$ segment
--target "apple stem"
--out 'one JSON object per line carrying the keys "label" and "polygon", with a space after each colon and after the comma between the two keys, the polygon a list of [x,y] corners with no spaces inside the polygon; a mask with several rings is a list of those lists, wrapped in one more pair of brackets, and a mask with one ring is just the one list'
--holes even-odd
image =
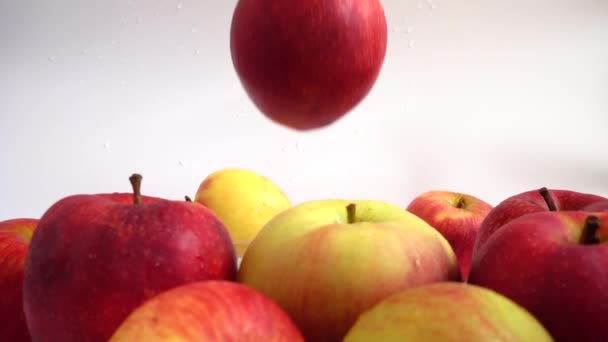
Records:
{"label": "apple stem", "polygon": [[600,226],[600,221],[598,217],[591,215],[586,218],[584,227],[581,236],[580,243],[587,245],[597,244],[600,242],[598,238],[596,233]]}
{"label": "apple stem", "polygon": [[190,202],[192,202],[192,200],[187,194],[185,197],[185,201]]}
{"label": "apple stem", "polygon": [[356,205],[353,203],[351,203],[346,206],[347,214],[347,221],[350,225],[351,224],[356,222],[355,216],[356,210]]}
{"label": "apple stem", "polygon": [[544,199],[550,211],[557,211],[557,208],[553,199],[549,192],[549,190],[545,187],[541,187],[543,188],[539,189],[539,192]]}
{"label": "apple stem", "polygon": [[465,207],[466,203],[465,199],[463,198],[465,197],[460,197],[456,205],[456,208],[461,209]]}
{"label": "apple stem", "polygon": [[141,204],[141,186],[142,176],[139,174],[132,174],[129,179],[131,183],[133,191],[133,198],[134,198],[133,202],[136,206],[137,205]]}

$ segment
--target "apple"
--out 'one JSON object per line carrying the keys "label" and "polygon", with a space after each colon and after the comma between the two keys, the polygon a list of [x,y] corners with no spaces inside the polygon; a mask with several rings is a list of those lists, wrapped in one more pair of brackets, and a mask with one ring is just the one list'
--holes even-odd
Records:
{"label": "apple", "polygon": [[274,122],[295,130],[311,130],[327,126],[336,121],[357,106],[370,92],[378,77],[384,61],[387,45],[387,25],[383,7],[379,0],[301,0],[295,1],[273,0],[239,0],[234,10],[230,30],[230,50],[234,69],[248,97],[265,116]]}
{"label": "apple", "polygon": [[560,211],[541,211],[522,216],[509,222],[493,233],[485,242],[473,257],[468,283],[486,287],[504,295],[528,310],[542,323],[557,341],[608,341],[608,212]]}
{"label": "apple", "polygon": [[552,342],[553,338],[534,316],[522,307],[504,296],[485,288],[464,283],[450,282],[437,282],[404,290],[387,297],[360,315],[345,337],[344,342],[393,341],[457,342],[465,341],[471,342],[504,341],[517,341]]}
{"label": "apple", "polygon": [[456,254],[463,279],[467,278],[469,271],[472,253],[478,229],[484,219],[492,208],[492,205],[476,197],[469,194],[444,190],[432,190],[423,193],[414,198],[407,206],[406,209],[424,220],[441,233],[448,241]]}
{"label": "apple", "polygon": [[608,211],[608,198],[592,194],[570,190],[556,189],[550,189],[543,187],[537,190],[532,190],[514,195],[504,200],[497,205],[489,212],[479,228],[473,252],[474,255],[476,252],[495,231],[512,220],[524,215],[537,212],[554,211]]}
{"label": "apple", "polygon": [[207,280],[182,285],[159,294],[151,298],[131,313],[115,332],[108,342],[121,342],[144,341],[148,342],[183,341],[275,341],[305,342],[302,335],[289,316],[275,303],[271,299],[248,287],[231,281]]}
{"label": "apple", "polygon": [[156,198],[142,197],[140,191],[141,175],[133,174],[130,178],[133,189],[129,202],[127,194],[84,194],[72,195],[59,200],[45,211],[33,235],[24,270],[24,308],[28,327],[34,341],[76,341],[105,342],[132,310],[156,294],[179,285],[200,280],[236,280],[236,254],[225,226],[211,210],[197,203]]}
{"label": "apple", "polygon": [[248,245],[266,223],[277,214],[291,206],[291,202],[282,189],[269,179],[262,175],[250,170],[235,168],[228,168],[218,170],[210,174],[202,181],[197,190],[194,201],[202,204],[208,207],[222,220],[229,232],[237,253],[237,257],[242,257]]}
{"label": "apple", "polygon": [[23,282],[24,264],[32,235],[38,223],[38,218],[16,218],[5,220],[0,222],[0,322],[0,335],[3,340],[15,342],[29,342],[31,339],[26,324],[22,301],[23,301]]}
{"label": "apple", "polygon": [[462,281],[455,254],[446,239],[423,220],[399,207],[383,201],[372,200],[320,199],[301,203],[280,213],[268,222],[252,242],[243,257],[238,274],[238,281],[268,296],[281,306],[292,318],[301,330],[306,340],[315,341],[340,341],[360,314],[386,296],[403,289],[427,283],[445,280]]}

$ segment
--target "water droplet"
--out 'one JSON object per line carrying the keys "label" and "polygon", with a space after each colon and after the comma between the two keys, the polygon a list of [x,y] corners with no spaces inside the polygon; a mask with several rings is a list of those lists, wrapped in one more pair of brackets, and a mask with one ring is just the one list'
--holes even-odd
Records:
{"label": "water droplet", "polygon": [[140,16],[138,19],[137,17],[137,23],[140,24],[144,21],[143,20]]}
{"label": "water droplet", "polygon": [[178,163],[181,167],[184,167],[185,165],[183,161],[181,160],[179,160]]}
{"label": "water droplet", "polygon": [[198,32],[197,31],[197,30],[194,26],[192,29],[191,27],[191,32],[194,33]]}
{"label": "water droplet", "polygon": [[413,26],[409,26],[407,29],[407,33],[409,34],[413,32],[414,31],[414,27]]}
{"label": "water droplet", "polygon": [[201,53],[201,51],[202,50],[199,49],[195,50],[195,54],[198,55],[202,54]]}
{"label": "water droplet", "polygon": [[182,4],[181,2],[177,4],[176,8],[177,10],[181,10],[183,7],[183,2]]}
{"label": "water droplet", "polygon": [[294,144],[294,149],[297,150],[299,149],[299,143],[297,140]]}
{"label": "water droplet", "polygon": [[110,143],[111,142],[107,141],[103,144],[104,149],[109,149],[110,145]]}
{"label": "water droplet", "polygon": [[82,52],[82,54],[87,54],[88,53],[88,49],[83,49]]}
{"label": "water droplet", "polygon": [[286,147],[281,147],[281,152],[286,152],[287,148],[286,150]]}
{"label": "water droplet", "polygon": [[395,32],[399,32],[400,30],[400,28],[398,27],[393,27],[393,31]]}
{"label": "water droplet", "polygon": [[419,267],[421,266],[421,262],[419,257],[417,255],[415,258],[415,263],[416,267],[420,268]]}
{"label": "water droplet", "polygon": [[437,5],[436,4],[432,4],[431,6],[431,10],[433,10],[437,8]]}
{"label": "water droplet", "polygon": [[91,259],[95,258],[95,255],[93,253],[89,253],[88,256],[89,259]]}
{"label": "water droplet", "polygon": [[55,62],[56,58],[56,57],[51,55],[51,56],[48,57],[48,61],[53,62]]}
{"label": "water droplet", "polygon": [[154,267],[157,268],[161,267],[160,266],[160,262],[158,261],[157,261],[154,263]]}
{"label": "water droplet", "polygon": [[408,44],[409,49],[410,48],[413,48],[415,44],[415,42],[414,41],[410,41]]}

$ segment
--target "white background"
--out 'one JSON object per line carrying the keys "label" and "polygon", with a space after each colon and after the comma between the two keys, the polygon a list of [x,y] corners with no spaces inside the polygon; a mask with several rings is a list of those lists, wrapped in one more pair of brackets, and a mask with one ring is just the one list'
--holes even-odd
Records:
{"label": "white background", "polygon": [[132,172],[142,173],[144,194],[180,199],[193,194],[207,173],[226,167],[243,167],[264,174],[284,189],[294,204],[307,200],[334,197],[380,199],[404,206],[419,193],[436,188],[470,193],[494,204],[511,195],[538,187],[563,188],[608,196],[608,0],[437,0],[431,1],[383,0],[389,27],[388,51],[381,75],[369,96],[343,119],[324,129],[308,132],[296,132],[270,122],[252,106],[241,87],[230,61],[229,32],[234,0],[143,1],[93,0],[0,0],[0,219],[40,216],[56,200],[75,193],[130,191],[128,178]]}

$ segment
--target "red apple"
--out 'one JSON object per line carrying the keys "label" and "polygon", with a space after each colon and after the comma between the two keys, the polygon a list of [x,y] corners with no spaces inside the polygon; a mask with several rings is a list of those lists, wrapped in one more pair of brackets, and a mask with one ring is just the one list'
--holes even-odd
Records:
{"label": "red apple", "polygon": [[141,177],[136,174],[130,178],[134,192],[129,203],[126,194],[89,194],[68,196],[53,204],[43,215],[33,236],[25,265],[24,292],[24,308],[30,332],[34,341],[78,341],[105,342],[132,310],[156,294],[186,283],[203,280],[235,280],[237,263],[236,253],[226,228],[211,210],[197,203],[186,201],[175,201],[158,198],[142,198],[139,190]]}
{"label": "red apple", "polygon": [[112,336],[109,342],[125,342],[140,341],[151,342],[178,341],[276,341],[303,342],[304,340],[300,332],[289,316],[273,301],[259,292],[240,284],[228,281],[208,280],[183,285],[166,291],[150,299],[131,313]]}
{"label": "red apple", "polygon": [[275,122],[296,130],[307,130],[327,126],[346,114],[367,96],[377,79],[385,57],[387,42],[387,26],[383,8],[380,0],[301,0],[295,1],[273,0],[239,0],[233,13],[230,36],[230,48],[234,68],[248,96],[262,113]]}
{"label": "red apple", "polygon": [[29,342],[31,339],[27,327],[23,307],[23,282],[24,264],[32,235],[38,223],[38,219],[32,218],[16,218],[0,222],[0,322],[0,336],[2,340],[17,342]]}
{"label": "red apple", "polygon": [[563,211],[559,212],[543,211],[522,216],[509,222],[491,235],[474,255],[468,282],[491,289],[506,296],[530,311],[547,329],[556,341],[569,342],[608,341],[608,212]]}
{"label": "red apple", "polygon": [[608,198],[603,197],[593,194],[584,193],[570,190],[554,190],[543,187],[537,190],[531,190],[509,197],[494,207],[487,215],[480,227],[477,235],[473,255],[495,231],[512,220],[524,215],[531,213],[549,211],[608,211]]}
{"label": "red apple", "polygon": [[479,227],[486,216],[492,208],[490,204],[474,196],[468,194],[451,191],[441,190],[433,190],[421,194],[414,198],[406,208],[410,212],[416,215],[424,220],[441,233],[448,241],[456,254],[463,279],[466,280],[469,272],[471,257],[477,233]]}

